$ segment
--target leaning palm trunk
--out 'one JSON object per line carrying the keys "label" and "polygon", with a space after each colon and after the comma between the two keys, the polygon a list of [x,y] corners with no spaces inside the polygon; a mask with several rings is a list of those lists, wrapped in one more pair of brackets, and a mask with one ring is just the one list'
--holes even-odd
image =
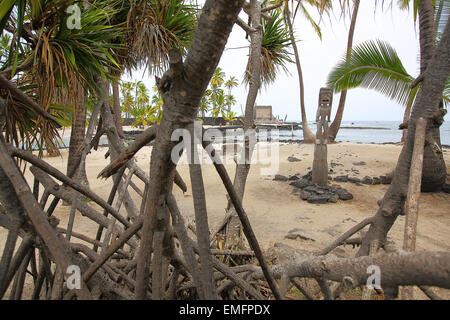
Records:
{"label": "leaning palm trunk", "polygon": [[[420,60],[421,64],[420,69],[422,75],[424,74],[436,50],[435,40],[434,11],[433,5],[431,0],[424,1],[420,1],[418,7],[420,38],[420,48],[421,56]],[[446,179],[446,168],[444,159],[442,153],[436,155],[433,151],[433,147],[430,143],[426,143],[424,153],[422,181],[422,191],[433,191],[440,190]],[[427,137],[433,139],[439,148],[441,147],[439,126],[429,126],[427,128]],[[421,90],[425,90],[422,86]]]}
{"label": "leaning palm trunk", "polygon": [[[330,125],[328,133],[329,141],[335,141],[337,135],[342,121],[347,93],[347,90],[342,90],[338,107],[335,117],[331,125]],[[359,10],[360,0],[354,0],[354,5],[353,10],[350,27],[348,36],[347,51],[347,59],[349,58],[352,50],[354,33],[355,29],[358,11]]]}
{"label": "leaning palm trunk", "polygon": [[[410,114],[410,110],[409,105],[405,107],[404,115],[403,118],[403,122],[401,123],[407,123],[409,119]],[[407,133],[407,129],[403,129],[402,134],[401,142],[404,143],[406,140]]]}
{"label": "leaning palm trunk", "polygon": [[306,113],[304,94],[304,84],[301,64],[300,61],[298,49],[295,41],[294,32],[291,20],[291,14],[289,9],[286,5],[286,19],[288,26],[292,45],[294,52],[298,74],[300,90],[300,98],[301,114],[302,128],[303,132],[304,142],[309,143],[315,143],[315,136],[311,131],[308,125]]}

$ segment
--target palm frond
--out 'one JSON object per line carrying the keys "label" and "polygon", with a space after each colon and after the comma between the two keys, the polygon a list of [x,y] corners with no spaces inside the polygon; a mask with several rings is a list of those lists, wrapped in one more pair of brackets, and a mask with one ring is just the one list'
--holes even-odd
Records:
{"label": "palm frond", "polygon": [[304,16],[313,28],[313,29],[320,39],[322,39],[322,35],[321,30],[319,26],[314,20],[309,13],[305,6],[301,4],[299,7],[300,7],[300,11],[302,12]]}
{"label": "palm frond", "polygon": [[[10,48],[8,56],[2,49],[1,69],[12,69],[12,82],[46,111],[58,119],[60,124],[64,124],[68,114],[60,106],[73,106],[83,98],[82,89],[89,88],[93,89],[97,87],[96,75],[102,75],[109,79],[111,70],[118,67],[111,54],[116,45],[108,41],[122,34],[124,28],[108,23],[115,11],[105,6],[105,1],[92,0],[81,12],[81,29],[70,29],[67,23],[69,16],[65,13],[67,6],[79,1],[58,0],[50,1],[41,0],[27,1],[24,7],[25,0],[16,1],[17,7],[8,18],[9,26],[17,25],[11,39],[2,39]],[[18,99],[3,91],[0,96],[7,101],[7,123],[5,129],[7,140],[25,148],[39,148],[53,149],[57,148],[58,135],[56,122],[50,122],[35,113]],[[25,37],[18,37],[20,30],[15,21],[28,26]],[[27,66],[18,73],[13,70],[18,62]],[[5,63],[2,62],[5,54]]]}
{"label": "palm frond", "polygon": [[5,26],[9,19],[16,1],[17,0],[3,0],[1,1],[0,10],[0,34],[2,33]]}
{"label": "palm frond", "polygon": [[[263,20],[262,25],[261,61],[262,65],[261,80],[263,84],[267,85],[274,82],[277,75],[280,69],[289,74],[287,64],[293,62],[289,49],[291,45],[289,32],[284,23],[284,19],[279,11],[275,11],[271,13],[272,20],[268,22]],[[249,83],[251,72],[251,64],[249,60],[244,77],[244,83]]]}
{"label": "palm frond", "polygon": [[150,73],[160,74],[168,68],[168,53],[170,49],[177,48],[184,52],[191,42],[196,25],[196,6],[185,4],[185,0],[148,0],[146,1],[140,1],[132,4],[128,13],[127,20],[128,33],[127,36],[128,55],[131,62],[126,65],[128,69],[138,66],[144,65],[148,67]]}
{"label": "palm frond", "polygon": [[410,85],[414,78],[407,73],[401,61],[396,52],[388,43],[379,40],[375,41],[368,41],[354,47],[348,61],[344,57],[340,63],[332,70],[328,77],[327,85],[332,88],[337,92],[347,89],[359,87],[376,90],[401,104],[406,106],[411,99],[411,92]]}
{"label": "palm frond", "polygon": [[[53,150],[58,148],[57,141],[60,140],[57,123],[48,120],[37,114],[29,105],[3,89],[0,92],[0,96],[6,100],[6,106],[4,114],[5,119],[4,128],[0,128],[4,130],[5,138],[8,143],[11,143],[20,148],[28,150],[39,150],[39,156],[42,156],[44,147],[48,150]],[[24,75],[13,82],[23,92],[35,100],[39,100],[37,86],[30,82],[30,76]],[[54,108],[50,107],[46,111],[57,119],[61,119],[58,111]]]}

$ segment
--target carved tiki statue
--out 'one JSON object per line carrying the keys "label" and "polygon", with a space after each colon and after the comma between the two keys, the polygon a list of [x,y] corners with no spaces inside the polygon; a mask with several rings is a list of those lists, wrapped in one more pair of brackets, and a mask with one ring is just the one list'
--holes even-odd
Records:
{"label": "carved tiki statue", "polygon": [[319,104],[316,116],[317,127],[316,144],[327,144],[328,128],[328,122],[330,122],[331,110],[332,103],[333,97],[333,93],[332,89],[328,88],[321,88],[319,94]]}

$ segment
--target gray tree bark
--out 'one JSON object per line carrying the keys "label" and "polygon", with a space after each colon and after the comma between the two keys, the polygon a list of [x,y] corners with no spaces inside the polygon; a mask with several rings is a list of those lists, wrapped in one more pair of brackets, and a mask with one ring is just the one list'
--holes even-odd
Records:
{"label": "gray tree bark", "polygon": [[115,124],[119,137],[123,139],[124,137],[123,129],[122,124],[121,117],[120,100],[119,89],[119,85],[117,82],[113,82],[112,84],[113,98],[113,104],[114,116]]}
{"label": "gray tree bark", "polygon": [[[250,33],[251,44],[250,45],[250,53],[251,73],[249,83],[249,89],[246,102],[244,125],[244,145],[245,159],[239,159],[236,168],[234,182],[234,187],[241,201],[243,200],[247,178],[250,170],[250,161],[253,151],[253,142],[256,138],[254,127],[254,108],[256,100],[261,84],[261,74],[262,70],[261,55],[262,32],[261,17],[261,6],[259,1],[255,0],[251,0],[248,10],[250,17],[252,31]],[[242,247],[242,226],[235,209],[229,203],[228,207],[230,210],[231,217],[226,227],[226,234],[225,247],[229,247],[235,245]]]}
{"label": "gray tree bark", "polygon": [[[416,120],[422,117],[428,120],[428,124],[427,128],[435,126],[434,122],[437,114],[439,113],[439,106],[443,91],[450,72],[450,36],[450,23],[447,22],[441,41],[433,57],[428,64],[423,74],[424,78],[421,89],[416,99],[409,122],[407,138],[401,152],[394,174],[392,182],[389,188],[381,202],[380,207],[374,218],[373,223],[364,237],[358,255],[367,255],[369,251],[370,243],[377,240],[381,243],[385,242],[386,236],[399,214],[403,212],[407,193],[414,141],[414,137],[416,125]],[[435,138],[427,130],[427,139]]]}
{"label": "gray tree bark", "polygon": [[152,253],[153,233],[155,229],[157,204],[161,196],[167,195],[170,191],[170,185],[173,178],[176,164],[171,161],[171,152],[177,141],[171,141],[172,132],[179,128],[185,128],[187,124],[192,123],[198,112],[198,106],[202,96],[217,66],[230,32],[244,1],[207,0],[203,8],[191,46],[184,63],[179,53],[171,51],[170,56],[170,70],[165,73],[160,83],[160,89],[163,94],[165,108],[151,156],[149,190],[146,201],[141,243],[137,262],[136,285],[136,299],[147,299],[147,286],[149,282],[150,258]]}

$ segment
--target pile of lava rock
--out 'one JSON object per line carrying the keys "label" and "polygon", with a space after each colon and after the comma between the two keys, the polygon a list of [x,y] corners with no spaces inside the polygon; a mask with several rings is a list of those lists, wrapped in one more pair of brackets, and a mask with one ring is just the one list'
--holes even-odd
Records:
{"label": "pile of lava rock", "polygon": [[308,203],[322,204],[330,202],[331,203],[337,203],[339,199],[345,201],[353,199],[353,196],[350,192],[338,185],[334,184],[327,186],[322,187],[312,183],[312,170],[309,173],[300,178],[298,174],[288,177],[283,176],[277,174],[273,180],[278,181],[291,181],[290,185],[301,190],[300,195],[301,199],[310,202]]}

